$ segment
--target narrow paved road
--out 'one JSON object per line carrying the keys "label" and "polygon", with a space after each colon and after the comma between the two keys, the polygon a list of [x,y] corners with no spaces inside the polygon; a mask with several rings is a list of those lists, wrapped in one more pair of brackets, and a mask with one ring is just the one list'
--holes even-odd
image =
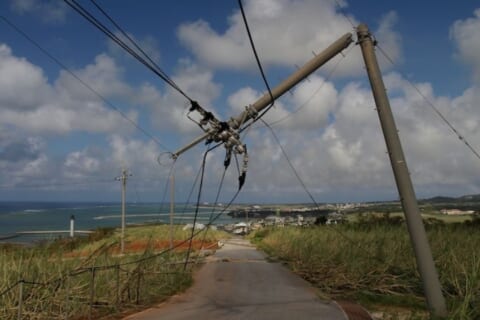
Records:
{"label": "narrow paved road", "polygon": [[174,297],[165,303],[137,314],[131,315],[123,320],[148,320],[220,319],[270,319],[274,320],[289,319],[301,320],[306,319],[344,320],[348,318],[335,303],[322,301],[316,296],[312,287],[306,282],[280,264],[267,262],[264,255],[251,246],[247,241],[239,239],[231,239],[216,254],[208,258],[208,262],[196,273],[194,285],[185,293]]}

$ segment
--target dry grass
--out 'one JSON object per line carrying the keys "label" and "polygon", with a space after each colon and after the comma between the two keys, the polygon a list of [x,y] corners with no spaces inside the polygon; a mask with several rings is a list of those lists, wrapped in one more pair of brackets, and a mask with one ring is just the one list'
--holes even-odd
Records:
{"label": "dry grass", "polygon": [[[408,319],[421,319],[426,317],[425,306],[421,282],[415,266],[415,261],[405,226],[397,221],[393,223],[386,223],[380,220],[363,223],[330,227],[323,226],[306,229],[292,228],[262,230],[252,237],[267,253],[287,262],[292,270],[312,283],[331,298],[354,299],[366,305],[371,309],[389,313],[392,309],[410,310]],[[480,319],[480,233],[478,227],[457,224],[445,225],[428,226],[428,235],[445,294],[448,301],[451,319]]]}
{"label": "dry grass", "polygon": [[[160,254],[169,244],[169,226],[147,226],[127,229],[126,240],[132,250],[123,255],[117,255],[119,233],[101,231],[102,236],[92,235],[93,241],[83,240],[76,242],[65,240],[29,248],[7,246],[0,248],[0,294],[14,285],[13,289],[0,296],[0,319],[17,319],[18,305],[20,289],[23,285],[23,300],[22,313],[25,319],[85,319],[92,315],[93,320],[105,314],[117,313],[126,309],[139,308],[164,299],[188,287],[191,282],[191,269],[183,270],[183,263],[176,263],[185,258],[185,250],[177,250],[164,254]],[[177,229],[175,233],[175,244],[186,239],[190,234]],[[222,237],[222,232],[209,233],[208,242],[216,242],[216,237]],[[18,280],[27,280],[20,284]]]}

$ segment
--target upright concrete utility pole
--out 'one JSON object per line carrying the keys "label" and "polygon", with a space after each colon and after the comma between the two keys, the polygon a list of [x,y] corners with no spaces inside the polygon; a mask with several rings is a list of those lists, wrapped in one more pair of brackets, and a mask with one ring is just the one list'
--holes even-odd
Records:
{"label": "upright concrete utility pole", "polygon": [[121,254],[124,254],[124,250],[125,248],[124,244],[125,232],[125,211],[126,191],[126,184],[128,175],[126,169],[122,169],[122,175],[120,176],[115,179],[121,181],[122,185],[122,191],[121,195],[122,199],[122,205],[121,224]]}
{"label": "upright concrete utility pole", "polygon": [[174,210],[175,192],[175,182],[174,173],[172,170],[171,178],[171,182],[170,180],[171,185],[171,189],[170,196],[171,196],[170,201],[170,249],[174,248],[173,247],[174,230],[173,227]]}
{"label": "upright concrete utility pole", "polygon": [[419,211],[416,197],[407,166],[386,92],[374,50],[374,46],[371,35],[366,25],[360,24],[357,30],[358,39],[362,52],[381,124],[387,147],[401,202],[405,215],[410,237],[414,250],[417,263],[417,267],[421,276],[428,306],[432,315],[436,317],[447,317],[447,310],[444,298],[442,294],[441,287],[421,216]]}

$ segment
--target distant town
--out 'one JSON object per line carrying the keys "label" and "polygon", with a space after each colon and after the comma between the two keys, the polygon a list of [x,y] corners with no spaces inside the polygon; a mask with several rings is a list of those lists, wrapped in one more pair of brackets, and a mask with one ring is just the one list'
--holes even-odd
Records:
{"label": "distant town", "polygon": [[[386,201],[384,202],[346,203],[323,203],[318,205],[308,204],[238,204],[231,207],[227,214],[233,218],[242,218],[244,222],[222,226],[226,230],[238,234],[242,234],[267,226],[277,226],[282,227],[286,225],[305,226],[322,224],[331,225],[347,223],[354,220],[356,216],[369,214],[395,216],[399,218],[403,218],[403,211],[399,201]],[[469,195],[456,198],[446,197],[436,197],[428,199],[418,200],[419,208],[423,218],[432,221],[464,222],[480,215],[480,195]],[[203,203],[203,207],[210,207],[214,205],[207,203]],[[216,205],[222,207],[222,204]]]}

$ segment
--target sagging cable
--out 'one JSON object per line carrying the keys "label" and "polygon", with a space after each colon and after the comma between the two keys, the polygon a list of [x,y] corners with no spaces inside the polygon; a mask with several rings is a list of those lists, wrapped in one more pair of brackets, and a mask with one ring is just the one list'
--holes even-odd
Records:
{"label": "sagging cable", "polygon": [[238,179],[239,181],[239,188],[238,190],[240,191],[245,183],[246,178],[246,174],[248,167],[248,163],[249,159],[246,145],[244,143],[243,148],[244,148],[243,163],[241,173]]}
{"label": "sagging cable", "polygon": [[224,161],[224,166],[226,170],[229,166],[231,162],[232,151],[231,149],[227,149],[226,152],[225,160]]}

